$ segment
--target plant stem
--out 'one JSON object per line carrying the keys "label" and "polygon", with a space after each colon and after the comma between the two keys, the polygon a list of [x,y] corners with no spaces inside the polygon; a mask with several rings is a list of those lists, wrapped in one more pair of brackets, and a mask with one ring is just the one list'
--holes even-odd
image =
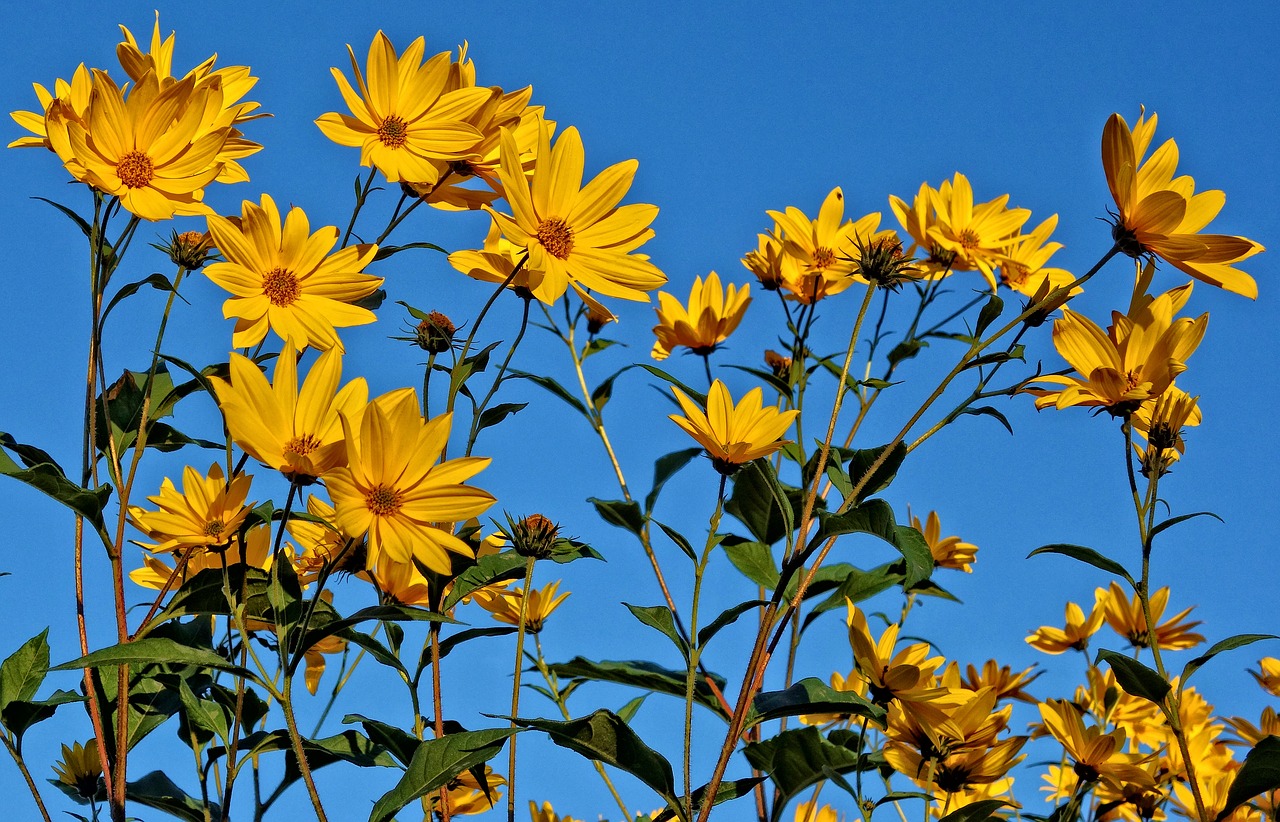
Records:
{"label": "plant stem", "polygon": [[719,541],[717,534],[723,511],[727,475],[720,474],[716,505],[708,525],[708,537],[695,569],[689,629],[691,640],[688,644],[686,675],[683,758],[685,817],[691,819],[693,812],[691,769],[691,752],[693,733],[693,712],[695,688],[701,655],[701,647],[697,637],[699,610],[702,585],[706,569],[712,553]]}
{"label": "plant stem", "polygon": [[9,738],[9,733],[0,732],[0,739],[18,767],[37,806],[43,819],[47,822],[51,822],[51,818],[44,804],[38,789],[21,755]]}
{"label": "plant stem", "polygon": [[[516,726],[515,720],[518,715],[519,701],[524,654],[523,648],[526,631],[527,608],[536,557],[530,556],[526,561],[517,635],[516,655],[514,664],[510,727],[514,730]],[[515,822],[516,770],[516,738],[513,734],[510,741],[508,768],[508,783],[507,814],[508,822]]]}

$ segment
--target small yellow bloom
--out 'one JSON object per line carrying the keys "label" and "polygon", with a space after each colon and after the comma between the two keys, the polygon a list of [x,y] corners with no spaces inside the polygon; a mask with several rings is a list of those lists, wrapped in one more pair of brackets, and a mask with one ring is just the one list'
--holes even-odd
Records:
{"label": "small yellow bloom", "polygon": [[[474,773],[468,769],[446,785],[450,812],[455,815],[472,815],[486,812],[493,808],[501,798],[502,794],[497,788],[506,784],[505,778],[492,772],[492,768],[486,764],[483,769],[483,779],[477,779]],[[434,796],[438,802],[438,793]]]}
{"label": "small yellow bloom", "polygon": [[1070,601],[1065,607],[1065,629],[1048,626],[1042,626],[1028,636],[1025,641],[1037,649],[1047,653],[1057,655],[1071,649],[1081,651],[1087,651],[1089,638],[1101,627],[1104,617],[1103,594],[1099,593],[1095,599],[1095,603],[1087,617],[1080,606]]}
{"label": "small yellow bloom", "polygon": [[[517,585],[494,589],[485,587],[472,593],[472,599],[498,622],[519,626],[522,603],[524,599],[523,589]],[[540,589],[531,589],[525,609],[525,620],[526,630],[532,633],[540,633],[546,619],[569,596],[569,592],[557,594],[560,581],[558,580]]]}
{"label": "small yellow bloom", "polygon": [[977,546],[964,542],[957,536],[942,537],[939,516],[932,510],[927,517],[926,522],[923,526],[918,517],[910,516],[912,527],[921,532],[929,548],[937,567],[959,570],[972,574],[972,565],[976,560]]}
{"label": "small yellow bloom", "polygon": [[555,812],[551,803],[546,801],[543,802],[540,808],[532,801],[529,802],[530,818],[531,822],[579,822],[569,815],[560,815]]}
{"label": "small yellow bloom", "polygon": [[359,416],[341,413],[348,466],[332,469],[324,479],[335,506],[335,525],[354,539],[367,536],[367,569],[377,569],[384,554],[403,564],[414,559],[440,574],[450,572],[449,551],[474,557],[471,547],[452,533],[452,524],[483,513],[495,501],[491,494],[463,483],[491,463],[489,458],[464,457],[437,463],[448,441],[452,415],[444,414],[425,422],[420,415],[416,391],[402,388],[372,400]]}
{"label": "small yellow bloom", "polygon": [[894,624],[888,625],[878,639],[872,638],[865,614],[851,602],[847,602],[847,616],[848,636],[853,652],[857,670],[869,682],[869,694],[872,701],[883,705],[892,701],[929,702],[947,696],[947,689],[933,686],[934,674],[942,667],[944,660],[941,656],[929,657],[929,645],[919,642],[900,650],[896,650],[900,625]]}
{"label": "small yellow bloom", "polygon": [[659,292],[658,325],[652,329],[657,338],[651,353],[652,358],[660,361],[667,358],[674,349],[683,345],[696,354],[706,356],[726,340],[738,326],[751,300],[749,284],[739,289],[732,283],[724,290],[717,274],[713,270],[704,282],[700,277],[696,277],[690,291],[687,307],[681,305],[677,298],[665,292]]}
{"label": "small yellow bloom", "polygon": [[210,379],[234,441],[252,457],[292,479],[312,480],[343,464],[346,454],[342,444],[343,433],[339,413],[356,414],[367,404],[368,390],[364,378],[358,378],[339,389],[342,365],[340,351],[333,349],[322,353],[312,367],[299,391],[297,375],[297,356],[292,342],[287,342],[277,359],[273,380],[270,384],[253,360],[234,353],[230,355],[230,383],[214,377]]}
{"label": "small yellow bloom", "polygon": [[101,761],[96,738],[83,743],[75,742],[70,747],[65,744],[61,745],[62,759],[53,766],[58,782],[73,788],[81,799],[97,801],[102,773]]}
{"label": "small yellow bloom", "polygon": [[[1152,636],[1142,609],[1141,601],[1136,594],[1130,599],[1117,582],[1112,582],[1109,589],[1097,589],[1104,604],[1104,614],[1109,625],[1116,633],[1128,639],[1134,648],[1147,648],[1152,646]],[[1200,621],[1183,622],[1194,606],[1184,609],[1161,624],[1160,620],[1167,605],[1170,592],[1169,587],[1162,587],[1150,596],[1150,616],[1156,623],[1154,640],[1161,650],[1178,650],[1190,648],[1205,641],[1203,636],[1192,632],[1193,627],[1200,625]]]}
{"label": "small yellow bloom", "polygon": [[1143,111],[1132,129],[1117,112],[1108,119],[1102,137],[1102,161],[1109,188],[1117,207],[1112,235],[1122,251],[1131,256],[1156,255],[1197,280],[1251,298],[1257,298],[1257,284],[1249,275],[1235,268],[1236,264],[1264,250],[1261,245],[1244,237],[1201,233],[1226,202],[1224,192],[1215,189],[1196,194],[1191,176],[1174,176],[1179,157],[1177,145],[1171,138],[1146,158],[1158,120],[1154,114],[1147,120]]}
{"label": "small yellow bloom", "polygon": [[838,187],[830,192],[822,204],[817,219],[811,220],[797,207],[788,207],[783,211],[767,211],[768,215],[775,220],[775,235],[782,241],[781,284],[790,298],[808,305],[841,292],[856,282],[867,282],[857,271],[863,250],[886,237],[894,235],[892,231],[877,231],[882,214],[875,212],[865,215],[856,221],[844,220],[844,199],[842,190]]}
{"label": "small yellow bloom", "polygon": [[[1056,213],[1044,221],[1030,233],[1014,237],[999,255],[1000,283],[1027,297],[1037,298],[1053,290],[1070,284],[1076,277],[1066,269],[1047,267],[1048,259],[1061,248],[1063,244],[1047,241],[1057,224],[1058,218]],[[1077,286],[1071,289],[1069,296],[1076,296],[1084,290]]]}
{"label": "small yellow bloom", "polygon": [[160,509],[151,512],[133,505],[129,510],[130,518],[136,527],[150,538],[160,542],[150,549],[158,553],[193,546],[227,546],[254,505],[246,501],[252,477],[238,473],[228,484],[220,464],[213,463],[207,475],[201,476],[192,466],[185,467],[183,475],[183,492],[179,493],[169,478],[163,479],[160,494],[147,498]]}
{"label": "small yellow bloom", "polygon": [[685,416],[669,415],[670,419],[706,449],[718,471],[725,474],[733,473],[744,464],[777,451],[786,443],[781,439],[799,412],[795,410],[780,411],[771,406],[762,407],[763,392],[759,387],[752,389],[735,405],[727,387],[717,379],[709,390],[706,412],[676,387],[672,389]]}
{"label": "small yellow bloom", "polygon": [[998,701],[1013,699],[1028,702],[1037,701],[1022,690],[1043,672],[1036,672],[1034,665],[1018,673],[1013,672],[1011,666],[998,664],[997,660],[987,660],[979,670],[972,664],[966,665],[966,674],[962,683],[963,687],[976,692],[984,688],[994,689]]}
{"label": "small yellow bloom", "polygon": [[1118,728],[1108,733],[1096,724],[1085,728],[1080,711],[1071,703],[1065,700],[1048,700],[1038,706],[1046,730],[1061,743],[1067,755],[1074,763],[1074,772],[1081,779],[1090,783],[1102,780],[1113,786],[1133,784],[1146,788],[1155,787],[1151,775],[1139,765],[1149,757],[1143,755],[1125,753],[1125,731]]}
{"label": "small yellow bloom", "polygon": [[208,278],[234,295],[223,304],[224,318],[237,318],[233,339],[234,347],[251,347],[263,340],[269,328],[300,351],[308,347],[344,350],[335,329],[370,323],[377,319],[371,311],[353,304],[376,291],[384,279],[362,273],[377,252],[374,245],[352,245],[330,254],[339,237],[337,227],[326,226],[312,234],[303,209],[292,207],[283,221],[273,199],[264,193],[260,205],[244,200],[238,222],[212,214],[208,219],[210,233],[226,260],[203,269]]}
{"label": "small yellow bloom", "polygon": [[1174,385],[1155,399],[1143,403],[1131,417],[1132,427],[1148,441],[1145,449],[1135,442],[1134,447],[1141,461],[1143,476],[1163,475],[1168,469],[1186,450],[1182,434],[1184,427],[1197,426],[1203,421],[1198,405],[1198,397],[1192,397]]}
{"label": "small yellow bloom", "polygon": [[956,172],[948,192],[930,192],[935,215],[927,230],[930,247],[940,249],[939,253],[952,255],[951,268],[958,271],[979,270],[993,291],[996,287],[994,268],[1001,263],[1001,256],[1030,216],[1031,211],[1021,208],[1007,208],[1008,194],[975,206],[971,185],[964,175]]}
{"label": "small yellow bloom", "polygon": [[1274,696],[1280,697],[1280,659],[1269,657],[1259,660],[1259,671],[1249,671],[1261,687]]}
{"label": "small yellow bloom", "polygon": [[776,233],[758,234],[758,249],[748,252],[740,261],[758,280],[765,291],[777,291],[784,281],[782,244],[777,238]]}

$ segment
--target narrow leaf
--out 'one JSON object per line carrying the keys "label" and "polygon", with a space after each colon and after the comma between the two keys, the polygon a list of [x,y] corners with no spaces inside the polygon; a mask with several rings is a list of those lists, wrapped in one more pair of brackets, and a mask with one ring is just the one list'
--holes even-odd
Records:
{"label": "narrow leaf", "polygon": [[1138,661],[1118,652],[1102,649],[1097,653],[1097,662],[1106,662],[1111,666],[1117,681],[1126,693],[1146,699],[1157,704],[1162,704],[1172,686],[1155,671]]}
{"label": "narrow leaf", "polygon": [[667,454],[657,460],[654,466],[654,477],[652,489],[646,497],[644,508],[646,512],[651,512],[662,488],[669,479],[693,459],[702,453],[703,449],[699,448],[690,448]]}
{"label": "narrow leaf", "polygon": [[1248,645],[1263,640],[1280,638],[1274,635],[1264,634],[1242,634],[1229,637],[1216,643],[1203,654],[1191,660],[1185,665],[1179,680],[1180,687],[1184,687],[1190,676],[1212,658],[1220,653]]}
{"label": "narrow leaf", "polygon": [[1028,558],[1040,554],[1061,554],[1093,566],[1124,579],[1132,585],[1136,585],[1132,577],[1122,565],[1087,547],[1069,544],[1053,544],[1040,547],[1028,554]]}

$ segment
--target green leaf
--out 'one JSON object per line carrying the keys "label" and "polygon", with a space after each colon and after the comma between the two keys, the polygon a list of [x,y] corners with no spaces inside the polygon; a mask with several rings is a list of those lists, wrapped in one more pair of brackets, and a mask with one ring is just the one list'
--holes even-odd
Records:
{"label": "green leaf", "polygon": [[0,722],[20,740],[30,727],[53,716],[58,706],[73,702],[84,702],[88,698],[80,694],[63,690],[57,690],[46,699],[37,701],[15,700],[8,702],[0,711]]}
{"label": "green leaf", "polygon": [[[494,626],[492,627],[466,629],[440,641],[439,648],[439,654],[442,659],[457,646],[472,639],[510,635],[518,631],[517,626]],[[426,648],[423,655],[427,653]]]}
{"label": "green leaf", "polygon": [[657,460],[654,466],[654,477],[652,489],[646,497],[644,508],[646,513],[651,512],[663,487],[670,478],[692,460],[703,452],[703,448],[695,447],[667,454]]}
{"label": "green leaf", "polygon": [[487,555],[479,558],[474,566],[469,568],[456,578],[449,594],[440,607],[446,612],[464,597],[482,587],[523,577],[526,564],[525,558],[520,557],[513,549],[496,554]]}
{"label": "green leaf", "polygon": [[[833,594],[825,600],[814,607],[806,619],[806,624],[814,618],[830,610],[845,607],[846,601],[857,603],[867,600],[879,593],[901,584],[906,577],[899,568],[906,568],[898,563],[887,563],[865,571],[849,564],[823,565],[818,574],[829,568],[838,569],[841,575],[833,578],[837,580]],[[815,582],[811,584],[806,596],[813,596],[823,592],[818,587],[819,580],[815,577]]]}
{"label": "green leaf", "polygon": [[[284,636],[292,633],[302,616],[302,591],[293,564],[289,562],[274,562],[268,575],[269,581],[267,589],[267,596],[272,608],[272,622],[284,630]],[[311,645],[305,645],[303,650]]]}
{"label": "green leaf", "polygon": [[673,808],[679,807],[680,801],[676,795],[674,776],[670,763],[660,754],[651,748],[617,715],[602,708],[585,717],[561,722],[548,720],[515,718],[515,722],[520,726],[546,732],[555,743],[587,758],[628,772],[659,794]]}
{"label": "green leaf", "polygon": [[258,677],[250,671],[232,663],[213,651],[185,645],[169,638],[153,636],[107,647],[51,668],[55,671],[125,665],[144,665],[156,663],[186,665],[205,669],[220,670],[260,683]]}
{"label": "green leaf", "polygon": [[559,564],[564,564],[581,559],[594,559],[603,561],[604,557],[589,545],[573,539],[559,538],[553,544],[552,551],[548,558]]}
{"label": "green leaf", "polygon": [[602,500],[591,496],[588,500],[594,505],[598,514],[608,523],[625,529],[638,536],[642,535],[644,530],[645,516],[641,511],[639,504],[633,500],[628,501],[620,500]]}
{"label": "green leaf", "polygon": [[29,701],[33,699],[49,669],[49,646],[47,641],[48,627],[40,633],[28,640],[0,664],[0,711],[14,701]]}
{"label": "green leaf", "polygon": [[1087,547],[1069,544],[1053,544],[1040,547],[1028,554],[1028,558],[1040,554],[1059,554],[1067,556],[1125,579],[1132,586],[1137,587],[1132,577],[1122,565]]}
{"label": "green leaf", "polygon": [[[93,490],[85,489],[69,480],[60,466],[42,451],[16,442],[9,434],[0,431],[0,474],[8,475],[44,493],[84,517],[106,541],[110,542],[110,536],[106,533],[102,513],[112,492],[112,486],[104,484]],[[7,449],[19,455],[26,467],[21,469],[3,449]],[[44,458],[36,461],[31,458],[38,453]]]}
{"label": "green leaf", "polygon": [[1021,345],[1015,345],[1012,350],[988,353],[966,362],[962,370],[984,367],[988,365],[993,365],[1016,360],[1022,361],[1024,357],[1025,346]]}
{"label": "green leaf", "polygon": [[1107,662],[1111,667],[1118,683],[1126,693],[1146,699],[1158,705],[1162,704],[1172,687],[1160,674],[1138,661],[1118,652],[1102,649],[1097,653],[1097,662]]}
{"label": "green leaf", "polygon": [[478,431],[498,424],[508,416],[515,414],[527,407],[529,403],[501,403],[486,409],[481,415],[477,427]]}
{"label": "green leaf", "polygon": [[410,733],[394,725],[371,719],[359,714],[350,714],[343,717],[343,724],[359,723],[372,742],[383,747],[404,766],[408,766],[421,741]]}
{"label": "green leaf", "polygon": [[1154,526],[1148,536],[1148,543],[1152,542],[1155,536],[1163,531],[1180,523],[1197,517],[1206,516],[1212,517],[1220,522],[1225,522],[1219,515],[1209,511],[1201,511],[1171,518],[1163,521]]}
{"label": "green leaf", "polygon": [[880,725],[884,725],[886,714],[885,709],[870,702],[852,691],[836,691],[817,678],[810,677],[801,680],[785,690],[759,693],[754,700],[747,719],[747,727],[783,717],[811,714],[839,714],[864,717]]}
{"label": "green leaf", "polygon": [[[706,395],[689,386],[661,369],[641,362],[639,366],[665,382],[678,388],[685,394],[701,406],[705,408],[707,401]],[[677,404],[674,395],[668,392],[662,392],[665,397],[674,404]]]}
{"label": "green leaf", "polygon": [[736,621],[741,615],[759,607],[765,606],[767,602],[763,600],[749,600],[727,608],[711,623],[698,632],[698,647],[705,647],[710,640],[721,630]]}
{"label": "green leaf", "polygon": [[731,562],[748,579],[767,590],[774,590],[780,582],[780,573],[773,556],[770,546],[760,542],[742,540],[738,538],[728,537],[720,544]]}
{"label": "green leaf", "polygon": [[203,802],[188,795],[161,771],[152,771],[138,780],[127,783],[127,795],[130,800],[142,805],[165,812],[171,816],[190,822],[204,822],[207,813],[211,813],[213,819],[221,818],[220,806],[212,802],[207,806]]}
{"label": "green leaf", "polygon": [[622,721],[629,723],[634,717],[649,695],[643,694],[627,702],[617,713],[617,714]]}
{"label": "green leaf", "polygon": [[[999,411],[991,406],[981,406],[977,407],[966,407],[958,413],[963,415],[986,416],[993,418],[997,421],[1012,435],[1014,432],[1010,423],[1006,417]],[[993,800],[983,800],[986,801],[995,801]]]}
{"label": "green leaf", "polygon": [[621,603],[642,623],[658,631],[669,638],[675,645],[685,659],[689,659],[689,649],[688,644],[678,631],[671,611],[666,605],[652,606],[637,606],[625,602]]}
{"label": "green leaf", "polygon": [[823,737],[817,727],[807,727],[783,732],[772,738],[745,746],[744,753],[753,768],[769,774],[778,789],[778,796],[773,806],[771,820],[778,820],[789,801],[801,792],[825,778],[824,769],[843,774],[860,769],[870,770],[876,767],[872,760],[865,755],[860,757],[855,749],[834,743]]}
{"label": "green leaf", "polygon": [[984,822],[995,814],[999,809],[1008,805],[1004,800],[996,799],[988,799],[976,801],[947,814],[938,822]]}
{"label": "green leaf", "polygon": [[930,549],[922,534],[911,526],[897,525],[894,546],[902,553],[905,564],[905,571],[903,585],[905,589],[910,590],[928,579],[934,568],[934,560]]}
{"label": "green leaf", "polygon": [[[855,451],[848,465],[848,474],[855,489],[861,482],[861,489],[853,499],[857,505],[890,485],[907,454],[906,445],[900,441],[891,446],[887,445],[874,448]],[[887,449],[888,456],[873,473],[869,473],[871,467]]]}
{"label": "green leaf", "polygon": [[650,520],[655,524],[665,533],[668,537],[688,558],[696,563],[698,558],[693,548],[687,539],[681,534],[670,527],[656,520]]}
{"label": "green leaf", "polygon": [[224,740],[228,737],[230,715],[215,700],[198,698],[186,680],[179,677],[177,684],[177,688],[182,707],[182,716],[186,722],[185,730],[191,731],[202,743],[206,743],[214,737]]}
{"label": "green leaf", "polygon": [[[749,794],[766,778],[762,776],[722,781],[712,802],[712,807]],[[704,785],[692,791],[692,805],[695,815],[703,805],[709,785]],[[676,817],[676,811],[669,807],[660,811],[656,816],[652,817],[652,822],[664,822]]]}
{"label": "green leaf", "polygon": [[[558,677],[617,683],[641,688],[654,692],[684,698],[686,685],[686,671],[668,669],[648,661],[591,661],[579,656],[566,663],[556,663],[549,666],[549,670]],[[725,713],[711,688],[702,678],[695,685],[694,700],[724,718]],[[713,674],[712,678],[722,693],[726,686],[724,679]]]}
{"label": "green leaf", "polygon": [[741,521],[758,541],[771,545],[782,539],[793,530],[795,520],[803,503],[801,489],[787,487],[780,484],[769,459],[757,459],[745,467],[735,476],[731,496],[723,508]]}
{"label": "green leaf", "polygon": [[613,385],[618,376],[634,367],[634,365],[628,365],[616,371],[599,384],[591,393],[591,403],[598,413],[601,412],[612,396]]}
{"label": "green leaf", "polygon": [[922,339],[916,338],[909,338],[895,345],[887,355],[887,359],[890,366],[894,367],[905,360],[913,358],[924,348],[928,347],[928,343]]}
{"label": "green leaf", "polygon": [[1270,639],[1280,639],[1277,635],[1266,634],[1242,634],[1229,637],[1216,643],[1203,654],[1189,661],[1185,666],[1179,679],[1180,687],[1185,687],[1187,681],[1196,671],[1212,658],[1220,653],[1248,645],[1260,641]]}
{"label": "green leaf", "polygon": [[[230,611],[223,585],[223,573],[219,567],[203,570],[187,579],[178,589],[168,603],[147,625],[147,634],[167,621],[186,616],[228,615]],[[238,563],[227,567],[228,580],[233,597],[244,604],[244,617],[271,620],[271,606],[267,596],[268,576],[265,571]]]}
{"label": "green leaf", "polygon": [[144,286],[150,286],[157,290],[176,293],[172,282],[166,277],[159,273],[154,273],[143,279],[123,286],[111,299],[103,310],[100,319],[100,323],[105,323],[107,317],[116,304],[138,292]]}
{"label": "green leaf", "polygon": [[413,242],[407,244],[398,246],[394,245],[389,245],[379,246],[375,254],[374,261],[383,260],[403,251],[413,249],[423,249],[436,251],[446,255],[449,252],[437,245],[427,242]]}
{"label": "green leaf", "polygon": [[[774,389],[782,397],[792,397],[791,387],[785,379],[781,379],[771,371],[734,364],[726,363],[722,367],[738,370],[752,375],[758,380]],[[835,376],[839,377],[839,369],[834,369]]]}
{"label": "green leaf", "polygon": [[552,378],[512,369],[509,372],[512,377],[526,379],[544,388],[568,404],[590,421],[594,420],[585,405],[577,398]]}
{"label": "green leaf", "polygon": [[819,527],[809,545],[810,551],[831,537],[854,533],[866,533],[877,537],[896,546],[897,535],[895,518],[891,507],[883,500],[875,499],[863,503],[841,514],[819,513]]}
{"label": "green leaf", "polygon": [[619,343],[614,340],[596,337],[591,339],[584,348],[582,353],[581,360],[584,361],[589,357]]}
{"label": "green leaf", "polygon": [[92,239],[93,230],[88,221],[69,208],[52,200],[38,196],[32,198],[43,202],[57,209],[74,222],[80,229],[83,233],[85,237]]}
{"label": "green leaf", "polygon": [[[980,312],[973,331],[973,337],[980,337],[987,327],[999,317],[1004,307],[1003,301],[994,291]],[[952,820],[952,822],[982,822],[981,818],[971,820]]]}
{"label": "green leaf", "polygon": [[1229,789],[1225,805],[1216,820],[1222,820],[1231,815],[1232,812],[1253,797],[1280,788],[1280,737],[1272,735],[1261,740],[1246,756]]}
{"label": "green leaf", "polygon": [[480,731],[462,732],[424,741],[418,745],[404,774],[396,785],[377,801],[370,816],[370,822],[383,822],[390,819],[410,803],[443,786],[463,772],[483,764],[497,755],[514,732],[508,729],[492,729]]}

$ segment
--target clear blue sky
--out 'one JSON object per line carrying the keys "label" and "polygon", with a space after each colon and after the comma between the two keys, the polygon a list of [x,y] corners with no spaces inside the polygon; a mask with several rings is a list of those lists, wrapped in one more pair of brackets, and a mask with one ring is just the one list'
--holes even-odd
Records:
{"label": "clear blue sky", "polygon": [[[1038,221],[1058,212],[1059,266],[1085,271],[1110,245],[1098,141],[1107,115],[1118,110],[1132,122],[1141,103],[1161,117],[1157,140],[1174,136],[1197,187],[1225,189],[1228,203],[1212,229],[1280,247],[1280,211],[1275,208],[1279,12],[1274,4],[1134,4],[720,3],[321,3],[160,4],[162,29],[177,31],[176,68],[183,71],[216,50],[220,64],[248,64],[261,79],[251,97],[276,116],[245,129],[267,149],[246,161],[252,182],[209,191],[208,201],[223,214],[264,193],[305,208],[315,224],[346,224],[358,157],[322,137],[312,119],[343,107],[328,67],[348,68],[345,43],[362,57],[379,27],[401,48],[421,33],[431,54],[468,41],[480,82],[512,89],[529,84],[552,120],[581,129],[589,172],[633,156],[641,163],[629,200],[661,206],[649,252],[683,299],[694,276],[713,270],[739,283],[751,280],[738,261],[769,225],[765,210],[795,205],[812,215],[832,186],[843,186],[852,216],[878,209],[894,225],[886,200],[963,171],[981,201],[1007,192]],[[1001,405],[1018,432],[1011,438],[990,420],[967,419],[916,453],[888,496],[898,511],[939,509],[945,529],[981,546],[974,575],[938,575],[967,605],[930,602],[908,626],[963,662],[997,658],[1019,667],[1046,660],[1023,645],[1028,630],[1060,622],[1066,599],[1089,600],[1102,575],[1059,558],[1023,559],[1038,544],[1076,541],[1137,564],[1114,427],[1082,411],[1036,414],[1026,399]],[[1188,456],[1161,488],[1175,513],[1212,509],[1227,521],[1198,520],[1169,534],[1155,560],[1154,580],[1174,586],[1172,608],[1195,604],[1210,640],[1241,632],[1280,632],[1271,526],[1277,518],[1276,354],[1280,316],[1274,250],[1245,265],[1261,287],[1257,303],[1197,285],[1189,311],[1211,313],[1208,335],[1180,385],[1201,397],[1205,423],[1188,438]],[[0,151],[0,237],[7,259],[0,341],[0,428],[78,464],[82,358],[86,335],[86,254],[77,231],[33,195],[83,208],[88,200],[47,153]],[[551,659],[643,657],[677,664],[615,601],[654,605],[660,600],[636,545],[597,519],[584,498],[617,494],[590,431],[544,392],[517,386],[508,399],[534,403],[477,449],[496,458],[478,482],[515,515],[541,509],[605,553],[608,564],[581,563],[565,572],[572,596],[543,639]],[[7,525],[0,580],[1,655],[50,623],[56,661],[74,657],[70,518],[36,493],[7,480],[0,488],[0,516]],[[116,71],[117,22],[149,37],[153,3],[69,3],[60,9],[8,6],[0,13],[8,38],[0,57],[0,111],[35,108],[30,84],[69,76],[80,61]],[[377,324],[347,335],[348,373],[365,372],[375,392],[419,382],[414,351],[391,340],[405,325],[395,299],[467,319],[486,293],[425,251],[379,268],[390,295]],[[644,489],[655,457],[687,445],[645,377],[633,373],[619,381],[609,413],[630,479]],[[530,736],[523,744],[522,798],[551,799],[559,810],[589,820],[612,807],[586,763]],[[197,276],[186,290],[168,345],[191,363],[225,361],[231,327],[218,312],[224,292]],[[1198,683],[1220,710],[1255,718],[1263,698],[1243,669],[1277,647],[1256,646],[1219,661]],[[492,689],[496,699],[478,708],[501,713],[512,647],[500,640],[447,673],[462,715],[468,690]],[[715,484],[709,466],[697,464],[673,481],[663,516],[696,535],[712,506]],[[596,380],[631,359],[647,360],[653,314],[645,305],[613,303],[623,319],[613,335],[631,347],[600,356]],[[320,791],[357,818],[391,777],[336,767],[319,774]],[[142,367],[160,297],[148,295],[115,329],[113,369]],[[479,246],[486,226],[481,216],[425,215],[397,240],[428,239],[451,249]],[[718,363],[755,363],[780,328],[775,304],[760,299]],[[1127,303],[1131,268],[1116,260],[1076,304],[1098,322]],[[850,667],[841,627],[834,616],[802,655],[803,673],[822,677]],[[348,709],[393,719],[407,716],[407,704],[380,674],[357,680]],[[33,760],[50,761],[59,742],[90,733],[71,707],[28,737]],[[639,715],[640,732],[677,759],[675,704],[655,697]],[[569,378],[566,357],[536,332],[516,365]],[[1076,681],[1079,661],[1057,659],[1035,688],[1038,695],[1065,695]],[[848,299],[821,312],[831,351],[842,346],[855,308]],[[723,564],[707,607],[714,611],[751,593]],[[162,475],[210,458],[190,451],[155,462],[138,487],[154,489]],[[709,663],[737,678],[742,632],[725,635]],[[579,712],[626,702],[624,690],[588,687],[576,699]],[[121,276],[136,279],[170,264],[138,244]],[[18,773],[0,763],[0,794],[27,813]],[[1027,341],[1030,356],[1058,369],[1047,326]],[[953,354],[938,343],[908,373],[939,373]],[[111,642],[105,601],[95,600],[95,646]],[[674,357],[670,370],[697,382],[702,363]],[[723,730],[708,720],[699,756],[711,756]],[[172,755],[167,728],[138,757]],[[657,802],[624,778],[630,803],[644,809]],[[880,560],[879,548],[839,558],[868,566]],[[208,405],[185,411],[192,427],[212,420]],[[1175,271],[1156,277],[1161,290],[1184,281]],[[869,438],[885,437],[895,418],[887,413]],[[736,394],[748,378],[723,369]],[[144,225],[139,242],[169,230]],[[529,711],[553,712],[530,696]],[[5,143],[23,133],[10,123]]]}

